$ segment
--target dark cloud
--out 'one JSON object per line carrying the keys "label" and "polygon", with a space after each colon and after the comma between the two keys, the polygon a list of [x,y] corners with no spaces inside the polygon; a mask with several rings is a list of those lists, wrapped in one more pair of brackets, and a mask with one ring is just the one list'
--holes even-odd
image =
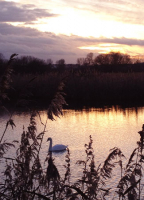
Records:
{"label": "dark cloud", "polygon": [[40,18],[55,17],[59,16],[57,15],[52,13],[51,14],[49,10],[45,9],[36,8],[34,5],[30,4],[24,5],[12,2],[0,1],[0,22],[30,22],[35,21]]}
{"label": "dark cloud", "polygon": [[24,34],[26,36],[31,36],[35,35],[35,36],[39,35],[39,31],[35,29],[29,28],[24,28],[16,26],[13,26],[9,24],[4,23],[0,23],[0,33],[3,35],[22,35]]}
{"label": "dark cloud", "polygon": [[[12,53],[17,53],[20,55],[29,55],[44,59],[46,59],[51,58],[54,62],[59,59],[64,58],[66,61],[66,63],[76,63],[77,58],[87,56],[85,55],[91,51],[87,50],[82,50],[77,47],[86,46],[92,46],[90,45],[98,46],[101,44],[107,43],[112,44],[112,46],[115,44],[132,46],[136,45],[141,47],[144,46],[144,40],[131,39],[125,38],[113,38],[111,39],[102,37],[100,38],[93,38],[95,37],[87,38],[81,37],[73,35],[72,36],[60,35],[56,35],[52,33],[48,32],[41,32],[35,29],[23,27],[17,27],[10,25],[2,23],[0,23],[0,53],[4,54],[4,56],[8,58]],[[98,50],[95,50],[94,53],[98,54]]]}
{"label": "dark cloud", "polygon": [[22,27],[17,27],[10,25],[2,23],[0,23],[0,52],[2,52],[7,58],[13,53],[17,53],[20,55],[30,55],[45,59],[51,58],[55,61],[62,58],[65,58],[67,62],[76,62],[76,53],[81,51],[75,47],[71,45],[71,41],[69,37],[61,35],[57,36],[55,34],[47,32],[45,33],[39,31],[34,29]]}
{"label": "dark cloud", "polygon": [[103,38],[105,37],[95,38],[94,37],[88,38],[77,37],[73,40],[81,41],[81,44],[86,45],[86,44],[88,45],[106,43],[117,44],[121,44],[131,46],[144,46],[144,40],[139,39],[127,38],[124,37],[118,38],[115,37],[111,39],[112,38]]}

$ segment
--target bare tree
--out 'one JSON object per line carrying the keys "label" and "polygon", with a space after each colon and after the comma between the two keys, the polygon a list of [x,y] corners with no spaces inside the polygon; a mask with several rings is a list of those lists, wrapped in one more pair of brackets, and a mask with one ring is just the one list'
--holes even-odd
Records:
{"label": "bare tree", "polygon": [[121,53],[119,52],[111,52],[107,54],[99,54],[94,60],[94,64],[101,65],[110,65],[125,64],[131,64],[132,62],[130,56],[131,55]]}
{"label": "bare tree", "polygon": [[107,64],[105,65],[109,64],[109,56],[106,54],[99,54],[94,60],[94,64],[100,65],[104,65]]}
{"label": "bare tree", "polygon": [[85,59],[85,64],[88,65],[93,65],[93,61],[94,63],[93,58],[93,53],[89,53],[89,55],[88,53]]}
{"label": "bare tree", "polygon": [[84,65],[85,61],[85,58],[78,58],[77,60],[77,64],[81,66]]}
{"label": "bare tree", "polygon": [[61,65],[65,65],[65,60],[63,59],[59,59],[61,60],[56,61],[56,64]]}
{"label": "bare tree", "polygon": [[65,68],[65,60],[63,59],[59,59],[61,60],[56,61],[57,67],[58,70],[63,71]]}
{"label": "bare tree", "polygon": [[47,63],[48,65],[52,65],[53,63],[52,59],[47,59]]}
{"label": "bare tree", "polygon": [[86,57],[87,58],[78,58],[77,61],[77,65],[78,63],[81,67],[83,65],[88,66],[93,65],[94,62],[93,55],[94,57],[93,53],[88,53]]}

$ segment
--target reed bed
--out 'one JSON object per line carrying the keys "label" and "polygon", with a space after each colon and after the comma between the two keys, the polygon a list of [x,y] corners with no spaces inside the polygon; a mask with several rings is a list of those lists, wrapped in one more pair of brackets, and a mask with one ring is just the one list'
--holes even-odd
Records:
{"label": "reed bed", "polygon": [[[37,100],[41,103],[45,101],[49,102],[51,98],[52,99],[57,87],[60,80],[64,78],[66,79],[66,86],[64,90],[66,94],[66,100],[69,105],[73,104],[80,104],[84,106],[86,105],[93,106],[98,104],[99,102],[103,102],[105,105],[109,103],[112,104],[116,104],[131,103],[135,104],[139,103],[143,103],[144,93],[144,72],[139,73],[100,73],[96,71],[87,71],[85,72],[81,71],[75,72],[71,71],[67,72],[60,73],[56,72],[52,72],[47,74],[39,75],[40,74],[32,75],[33,74],[21,75],[19,74],[14,76],[13,81],[14,79],[13,86],[17,91],[31,79],[35,77],[35,80],[30,84],[28,90],[32,93],[31,97],[33,100]],[[10,95],[12,99],[15,93],[12,91]]]}

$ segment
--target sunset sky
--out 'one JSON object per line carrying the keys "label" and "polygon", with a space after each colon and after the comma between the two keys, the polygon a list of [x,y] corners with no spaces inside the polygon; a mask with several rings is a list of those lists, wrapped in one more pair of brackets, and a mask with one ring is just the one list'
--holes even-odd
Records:
{"label": "sunset sky", "polygon": [[106,53],[110,51],[118,51],[129,54],[132,56],[141,58],[144,54],[143,50],[144,44],[144,0],[65,0],[19,0],[11,1],[7,0],[3,1],[0,0],[0,52],[7,58],[13,53],[17,53],[21,56],[25,55],[29,55],[44,59],[46,60],[51,58],[54,62],[64,57],[66,63],[76,63],[77,58],[84,57],[89,53],[93,52],[95,56],[101,53]]}

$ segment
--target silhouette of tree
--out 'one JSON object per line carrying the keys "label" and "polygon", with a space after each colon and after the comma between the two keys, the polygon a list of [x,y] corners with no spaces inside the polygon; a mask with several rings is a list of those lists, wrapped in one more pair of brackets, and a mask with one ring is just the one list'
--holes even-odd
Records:
{"label": "silhouette of tree", "polygon": [[57,68],[59,71],[63,71],[65,68],[65,60],[63,59],[61,59],[57,61],[56,60]]}
{"label": "silhouette of tree", "polygon": [[47,71],[51,71],[53,68],[53,63],[52,59],[47,59]]}
{"label": "silhouette of tree", "polygon": [[93,53],[88,53],[86,57],[87,58],[78,58],[77,60],[77,64],[81,66],[86,65],[84,66],[88,66],[93,65],[94,61],[93,57]]}
{"label": "silhouette of tree", "polygon": [[83,66],[85,63],[85,58],[78,58],[77,60],[77,64],[81,66]]}
{"label": "silhouette of tree", "polygon": [[93,53],[89,53],[89,55],[88,53],[85,59],[85,64],[89,66],[89,65],[93,65],[94,60],[93,59]]}
{"label": "silhouette of tree", "polygon": [[47,59],[47,64],[50,65],[48,64],[52,65],[53,63],[52,59]]}
{"label": "silhouette of tree", "polygon": [[139,64],[143,62],[139,59],[138,59],[133,63],[135,64]]}
{"label": "silhouette of tree", "polygon": [[3,73],[5,69],[6,61],[7,61],[2,53],[0,53],[0,74],[4,74]]}
{"label": "silhouette of tree", "polygon": [[56,61],[56,64],[61,65],[65,65],[65,60],[63,59],[59,59],[61,60]]}
{"label": "silhouette of tree", "polygon": [[47,68],[47,64],[44,60],[30,56],[23,56],[21,57],[16,59],[14,63],[14,68],[15,72],[20,73],[42,73],[46,72]]}
{"label": "silhouette of tree", "polygon": [[109,58],[107,54],[99,54],[94,60],[94,64],[99,65],[105,65],[109,64]]}
{"label": "silhouette of tree", "polygon": [[5,59],[4,55],[1,53],[0,54],[0,64],[4,63]]}
{"label": "silhouette of tree", "polygon": [[132,62],[130,56],[131,55],[121,53],[119,52],[111,52],[107,54],[99,54],[94,60],[94,64],[101,65],[110,65],[125,64],[131,64]]}

